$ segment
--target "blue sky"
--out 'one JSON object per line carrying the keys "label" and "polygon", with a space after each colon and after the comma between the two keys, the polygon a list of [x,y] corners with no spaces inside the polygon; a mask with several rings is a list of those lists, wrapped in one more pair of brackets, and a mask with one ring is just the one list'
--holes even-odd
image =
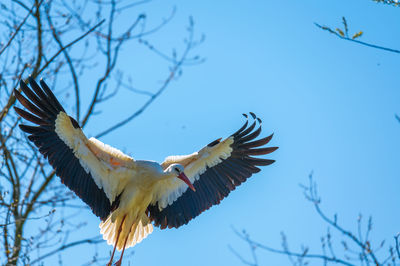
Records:
{"label": "blue sky", "polygon": [[[338,213],[340,222],[349,229],[356,230],[356,220],[359,213],[374,216],[374,228],[372,239],[378,243],[385,238],[388,243],[399,230],[400,180],[400,124],[394,118],[395,112],[400,113],[399,68],[399,55],[373,49],[340,40],[314,26],[314,22],[335,27],[340,25],[342,15],[348,19],[351,33],[362,29],[365,33],[361,40],[400,49],[399,9],[365,0],[349,1],[319,1],[315,0],[295,1],[162,1],[158,0],[139,8],[147,13],[149,21],[158,21],[167,15],[173,7],[177,7],[176,17],[166,28],[148,39],[160,49],[169,52],[181,43],[189,14],[194,17],[197,33],[205,33],[206,41],[195,51],[207,59],[203,64],[184,68],[182,77],[171,85],[159,99],[142,115],[122,129],[106,136],[101,140],[126,152],[137,159],[149,159],[161,162],[167,155],[192,153],[216,138],[228,136],[243,124],[241,113],[253,111],[263,120],[263,136],[275,133],[272,145],[281,147],[268,157],[276,160],[275,164],[265,168],[232,193],[219,206],[215,206],[178,230],[156,230],[147,239],[135,247],[135,254],[125,260],[126,265],[243,265],[228,249],[228,244],[250,259],[247,246],[233,233],[232,227],[247,230],[254,239],[275,247],[280,248],[280,232],[285,231],[293,250],[304,244],[310,246],[314,252],[320,252],[320,237],[326,231],[326,227],[302,194],[299,183],[307,183],[308,174],[313,171],[322,199],[322,208],[330,215]],[[118,67],[136,77],[134,81],[141,88],[155,90],[169,70],[155,56],[136,44],[123,48]],[[105,124],[119,118],[140,105],[146,97],[132,94],[130,98],[120,96],[103,107],[105,111],[92,119],[85,131],[90,136],[100,132]],[[66,265],[78,265],[89,260],[93,247],[68,250],[63,256]],[[260,265],[290,265],[286,257],[259,251]],[[96,235],[99,221],[89,210],[80,212],[79,217],[89,223],[87,235]],[[106,257],[112,248],[104,243],[98,251]],[[335,239],[340,243],[340,235]]]}

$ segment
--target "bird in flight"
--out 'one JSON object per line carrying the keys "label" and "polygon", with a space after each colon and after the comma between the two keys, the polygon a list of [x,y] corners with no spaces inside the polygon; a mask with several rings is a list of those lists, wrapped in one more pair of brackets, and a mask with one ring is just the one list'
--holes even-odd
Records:
{"label": "bird in flight", "polygon": [[14,90],[15,97],[27,110],[15,107],[17,114],[35,125],[19,125],[20,129],[28,134],[28,139],[33,142],[54,169],[61,182],[83,200],[101,220],[100,231],[107,243],[114,246],[108,266],[112,264],[115,250],[122,251],[120,258],[114,265],[121,265],[124,250],[140,242],[153,231],[153,225],[162,229],[169,228],[177,228],[184,225],[204,211],[217,204],[233,190],[253,174],[261,171],[258,167],[272,164],[274,160],[256,157],[274,152],[278,147],[264,147],[273,136],[256,139],[261,134],[261,121],[254,113],[249,113],[253,121],[249,124],[248,118],[240,129],[224,140],[217,139],[200,150],[189,155],[169,156],[160,164],[153,161],[137,160],[110,146],[94,138],[87,138],[76,120],[68,115],[42,78],[39,86],[33,78],[28,77],[30,88],[24,81],[20,80],[20,87],[25,97],[18,90]]}

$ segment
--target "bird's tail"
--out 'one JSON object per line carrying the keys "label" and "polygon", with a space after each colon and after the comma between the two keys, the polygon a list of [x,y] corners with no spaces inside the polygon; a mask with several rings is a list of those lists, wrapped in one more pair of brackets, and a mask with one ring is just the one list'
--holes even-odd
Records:
{"label": "bird's tail", "polygon": [[[117,248],[120,252],[122,250],[125,240],[128,234],[129,234],[125,248],[133,247],[135,245],[140,242],[150,234],[152,233],[153,229],[152,224],[147,221],[149,219],[138,219],[138,221],[134,222],[127,217],[122,226],[120,235],[118,239]],[[106,240],[108,244],[114,246],[117,238],[119,228],[123,220],[123,217],[117,217],[113,223],[112,218],[112,214],[106,220],[100,223],[99,227],[104,240]]]}

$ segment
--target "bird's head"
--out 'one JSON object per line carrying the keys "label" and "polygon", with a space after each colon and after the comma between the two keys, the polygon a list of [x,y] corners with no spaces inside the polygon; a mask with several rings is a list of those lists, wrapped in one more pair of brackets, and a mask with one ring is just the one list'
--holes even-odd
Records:
{"label": "bird's head", "polygon": [[195,191],[195,189],[193,185],[185,174],[184,171],[184,167],[180,164],[171,164],[166,170],[165,172],[169,174],[173,177],[176,177],[180,179],[188,185],[191,190]]}

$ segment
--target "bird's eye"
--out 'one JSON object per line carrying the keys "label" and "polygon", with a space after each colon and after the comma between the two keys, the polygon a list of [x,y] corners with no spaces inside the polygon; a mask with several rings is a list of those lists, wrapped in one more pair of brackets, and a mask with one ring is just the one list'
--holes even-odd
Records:
{"label": "bird's eye", "polygon": [[179,168],[175,168],[175,170],[177,173],[181,173],[180,172]]}

